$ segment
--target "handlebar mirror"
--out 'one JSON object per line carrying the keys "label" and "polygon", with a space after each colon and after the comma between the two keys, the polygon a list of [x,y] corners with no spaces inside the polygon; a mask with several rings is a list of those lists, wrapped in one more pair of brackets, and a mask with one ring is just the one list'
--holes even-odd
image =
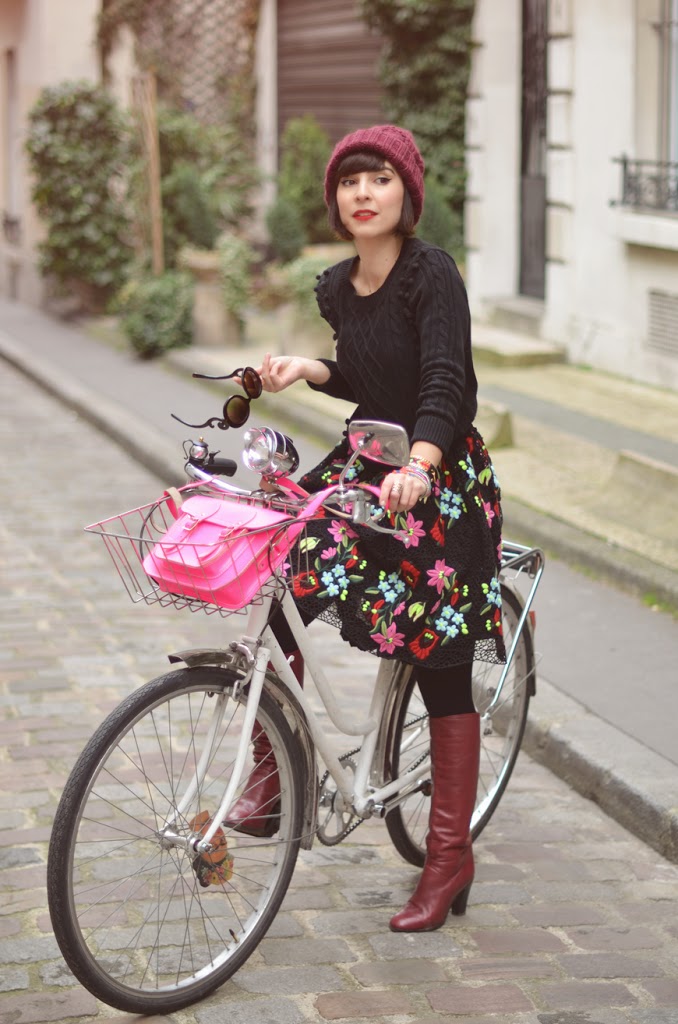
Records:
{"label": "handlebar mirror", "polygon": [[348,435],[349,443],[354,452],[369,459],[390,465],[399,467],[407,464],[410,456],[410,443],[405,429],[400,425],[381,421],[357,420],[350,423],[348,429]]}

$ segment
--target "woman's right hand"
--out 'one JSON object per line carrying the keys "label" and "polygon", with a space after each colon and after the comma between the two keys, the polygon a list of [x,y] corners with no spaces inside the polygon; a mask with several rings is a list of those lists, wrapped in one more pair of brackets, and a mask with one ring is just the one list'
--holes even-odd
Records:
{"label": "woman's right hand", "polygon": [[322,383],[329,378],[329,372],[326,366],[317,360],[297,356],[275,355],[268,353],[263,357],[262,366],[256,370],[261,378],[264,391],[272,393],[280,392],[299,380],[306,380],[315,383]]}
{"label": "woman's right hand", "polygon": [[267,352],[263,359],[262,365],[257,371],[261,378],[264,391],[272,393],[276,393],[283,390],[303,377],[303,367],[304,359],[294,356],[273,356]]}

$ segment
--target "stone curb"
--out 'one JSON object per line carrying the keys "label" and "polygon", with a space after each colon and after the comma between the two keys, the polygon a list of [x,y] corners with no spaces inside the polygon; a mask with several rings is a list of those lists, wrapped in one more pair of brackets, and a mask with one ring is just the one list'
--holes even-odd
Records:
{"label": "stone curb", "polygon": [[589,711],[582,705],[540,678],[537,668],[537,696],[531,704],[522,749],[565,781],[581,794],[597,803],[606,813],[669,860],[678,863],[678,802],[675,798],[675,765]]}
{"label": "stone curb", "polygon": [[[675,766],[608,724],[544,681],[538,681],[538,700],[533,705],[524,740],[525,751],[603,808],[606,812],[664,856],[678,863],[678,807],[668,805],[675,781]],[[16,344],[0,331],[0,356],[123,447],[166,485],[180,485],[186,481],[177,460],[176,445],[137,417],[63,374],[55,365],[31,356],[30,361]],[[504,503],[509,533],[518,539],[523,535],[566,560],[584,564],[621,584],[651,591],[678,606],[678,582],[674,573],[645,566],[637,556],[605,544],[573,527],[509,499]],[[283,404],[276,394],[276,415],[331,441],[337,441],[337,419],[319,419],[319,412],[292,401]]]}
{"label": "stone curb", "polygon": [[[122,446],[142,465],[168,485],[179,486],[187,482],[177,455],[177,446],[150,425],[116,403],[99,394],[94,395],[89,388],[78,383],[60,371],[56,365],[32,356],[28,358],[18,345],[0,330],[0,356],[53,396],[71,408],[107,436]],[[77,451],[72,456],[77,458]]]}

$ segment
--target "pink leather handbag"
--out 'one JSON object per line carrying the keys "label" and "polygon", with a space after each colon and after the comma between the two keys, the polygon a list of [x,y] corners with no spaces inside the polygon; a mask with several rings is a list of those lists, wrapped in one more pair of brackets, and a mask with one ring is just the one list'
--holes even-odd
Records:
{"label": "pink leather handbag", "polygon": [[250,604],[262,586],[282,564],[303,528],[306,521],[317,509],[328,492],[319,492],[297,517],[272,509],[201,495],[187,499],[180,508],[175,522],[143,559],[143,569],[161,590],[210,603],[229,610],[238,610]]}

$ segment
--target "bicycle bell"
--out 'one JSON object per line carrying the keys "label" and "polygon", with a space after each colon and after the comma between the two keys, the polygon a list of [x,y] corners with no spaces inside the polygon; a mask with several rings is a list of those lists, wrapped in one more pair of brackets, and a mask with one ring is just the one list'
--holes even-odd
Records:
{"label": "bicycle bell", "polygon": [[243,463],[247,468],[268,478],[276,478],[292,474],[299,466],[299,456],[291,439],[282,433],[267,427],[254,427],[248,429],[244,435],[244,448],[242,454]]}
{"label": "bicycle bell", "polygon": [[208,455],[208,447],[206,442],[202,438],[197,442],[190,442],[190,446],[188,450],[188,457],[192,462],[201,463],[205,461]]}

